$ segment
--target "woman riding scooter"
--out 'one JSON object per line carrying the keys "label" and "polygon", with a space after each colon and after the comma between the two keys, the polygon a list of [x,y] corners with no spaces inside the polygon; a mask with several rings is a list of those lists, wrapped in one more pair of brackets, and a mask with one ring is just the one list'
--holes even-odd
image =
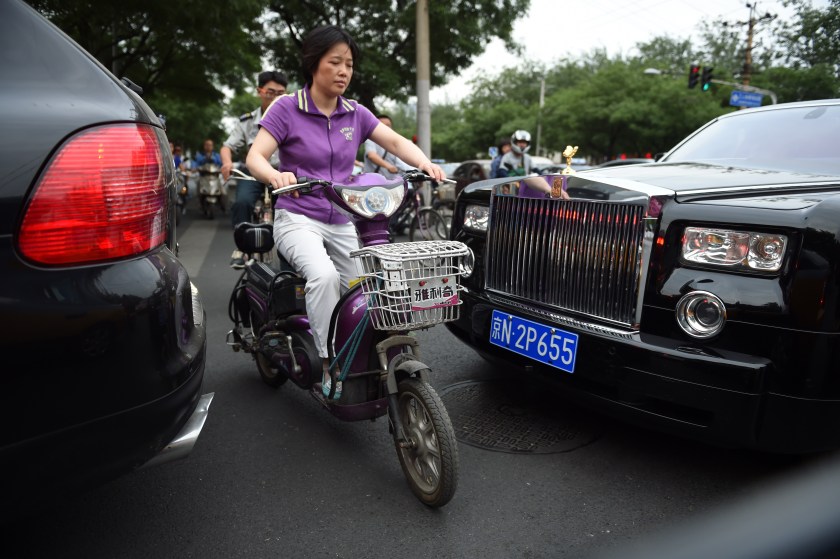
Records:
{"label": "woman riding scooter", "polygon": [[[369,138],[437,180],[443,180],[445,175],[439,166],[433,164],[417,146],[380,122],[367,108],[343,96],[352,78],[354,61],[358,58],[358,46],[346,31],[333,25],[313,29],[303,40],[302,53],[305,87],[295,94],[278,98],[266,112],[260,123],[260,130],[245,162],[255,178],[275,189],[297,183],[300,177],[342,181],[351,175],[359,147]],[[337,400],[341,394],[341,385],[332,386],[338,371],[329,371],[327,341],[331,314],[340,297],[356,274],[355,265],[348,254],[359,247],[355,228],[346,217],[335,211],[322,191],[299,197],[296,191],[290,195],[279,197],[275,207],[274,237],[278,250],[306,280],[306,305],[319,355],[324,361],[322,392]],[[278,148],[283,171],[273,168],[268,159]]]}

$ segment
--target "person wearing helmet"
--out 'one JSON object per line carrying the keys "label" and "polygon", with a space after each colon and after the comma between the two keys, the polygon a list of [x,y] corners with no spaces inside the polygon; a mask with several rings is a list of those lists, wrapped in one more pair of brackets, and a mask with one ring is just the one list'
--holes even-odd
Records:
{"label": "person wearing helmet", "polygon": [[511,143],[508,138],[504,138],[499,142],[497,155],[493,159],[491,163],[491,168],[489,178],[496,178],[508,175],[500,175],[499,172],[500,163],[505,154],[511,150]]}
{"label": "person wearing helmet", "polygon": [[524,176],[530,174],[532,166],[531,158],[527,153],[530,147],[531,134],[525,130],[516,130],[511,137],[511,150],[503,156],[500,162],[498,173],[498,177],[519,176]]}

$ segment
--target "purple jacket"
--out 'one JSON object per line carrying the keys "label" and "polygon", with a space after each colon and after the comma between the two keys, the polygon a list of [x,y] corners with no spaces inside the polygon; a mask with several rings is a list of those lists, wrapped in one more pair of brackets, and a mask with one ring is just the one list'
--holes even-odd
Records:
{"label": "purple jacket", "polygon": [[[316,178],[334,181],[345,181],[351,176],[359,147],[364,143],[379,123],[378,119],[364,106],[340,96],[336,110],[328,117],[319,111],[312,100],[308,85],[298,92],[280,97],[268,108],[259,124],[274,136],[278,144],[282,171],[294,173],[296,177]],[[289,196],[279,196],[275,207],[299,214],[327,223],[348,223],[347,218],[335,210],[325,196],[322,189],[295,199]]]}

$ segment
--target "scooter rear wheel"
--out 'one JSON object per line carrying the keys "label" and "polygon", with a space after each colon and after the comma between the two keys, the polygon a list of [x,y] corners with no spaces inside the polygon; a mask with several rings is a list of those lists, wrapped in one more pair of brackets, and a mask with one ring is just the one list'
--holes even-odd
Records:
{"label": "scooter rear wheel", "polygon": [[259,352],[254,355],[255,357],[258,371],[263,381],[268,385],[274,387],[278,387],[284,384],[289,378],[275,365],[271,361],[268,357]]}
{"label": "scooter rear wheel", "polygon": [[429,384],[416,378],[408,378],[398,384],[398,406],[403,428],[407,441],[394,440],[400,464],[412,491],[423,503],[431,507],[441,507],[450,501],[456,490],[459,466],[459,456],[454,430],[445,407],[437,394]]}

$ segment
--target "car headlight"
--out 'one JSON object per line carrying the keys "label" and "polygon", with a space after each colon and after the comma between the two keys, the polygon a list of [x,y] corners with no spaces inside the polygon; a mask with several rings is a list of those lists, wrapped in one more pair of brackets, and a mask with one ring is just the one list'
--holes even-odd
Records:
{"label": "car headlight", "polygon": [[689,227],[684,232],[681,257],[684,262],[726,267],[733,269],[753,271],[777,272],[781,267],[787,242],[786,235],[709,228]]}
{"label": "car headlight", "polygon": [[463,226],[466,230],[483,233],[487,231],[489,216],[489,207],[480,205],[468,205],[466,208]]}

